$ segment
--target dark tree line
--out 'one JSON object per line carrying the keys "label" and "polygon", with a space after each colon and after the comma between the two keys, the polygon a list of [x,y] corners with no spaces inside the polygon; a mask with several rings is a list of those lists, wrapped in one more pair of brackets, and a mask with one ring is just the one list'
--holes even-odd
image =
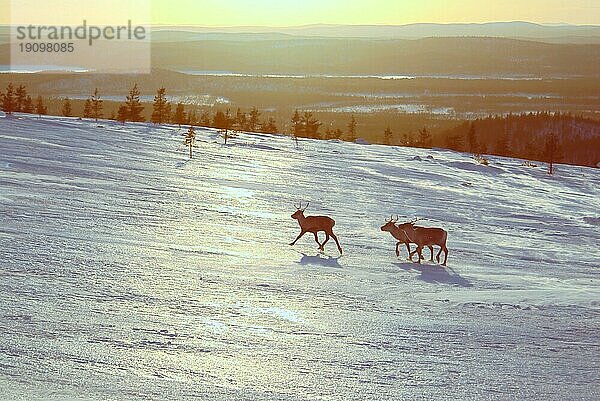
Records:
{"label": "dark tree line", "polygon": [[[437,132],[433,136],[427,126],[416,132],[406,132],[396,136],[389,127],[383,133],[383,144],[429,148],[433,146],[446,148],[478,155],[489,154],[544,161],[550,164],[561,163],[595,166],[600,162],[600,125],[597,120],[561,113],[540,112],[524,114],[513,114],[481,118],[474,121],[466,121],[451,129]],[[179,125],[212,127],[220,130],[226,142],[237,131],[275,133],[279,132],[275,119],[271,117],[263,119],[260,111],[255,106],[246,112],[239,108],[233,113],[230,109],[218,110],[197,109],[180,103],[172,104],[168,101],[166,89],[162,87],[157,90],[152,106],[150,121],[156,124],[170,123]],[[310,111],[300,112],[296,109],[291,118],[291,134],[297,138],[358,140],[358,124],[353,114],[344,130],[331,124],[325,125]],[[5,90],[0,92],[0,108],[8,115],[16,112],[43,115],[49,113],[41,95],[33,100],[24,85],[15,86],[10,82]],[[124,123],[128,121],[137,122],[146,121],[143,112],[145,107],[140,100],[140,92],[136,83],[131,89],[124,102],[110,118]],[[95,89],[92,95],[84,101],[82,117],[97,120],[103,118],[103,102],[99,90]],[[67,117],[75,115],[71,99],[66,97],[59,113]]]}
{"label": "dark tree line", "polygon": [[314,116],[313,112],[305,111],[302,114],[296,109],[291,118],[291,134],[296,138],[302,138],[323,139],[327,140],[336,139],[344,139],[351,142],[357,141],[357,122],[354,115],[351,116],[351,120],[348,124],[346,132],[339,128],[334,128],[328,125],[323,133],[320,132],[320,128],[324,125]]}
{"label": "dark tree line", "polygon": [[535,160],[551,163],[561,163],[594,166],[600,161],[600,124],[595,120],[576,116],[568,114],[541,112],[524,114],[511,114],[504,116],[494,116],[463,123],[455,128],[445,131],[440,137],[437,145],[459,151],[477,154],[489,154]]}
{"label": "dark tree line", "polygon": [[[203,110],[199,116],[195,109],[187,110],[183,103],[177,103],[173,109],[167,98],[166,89],[163,87],[158,89],[154,99],[150,122],[157,124],[171,123],[179,125],[200,126],[216,128],[222,131],[225,141],[233,135],[229,131],[243,131],[269,133],[273,134],[278,132],[276,120],[272,117],[261,119],[262,113],[255,107],[246,112],[238,108],[234,116],[230,109],[223,110],[217,109],[213,114],[208,110]],[[339,128],[327,127],[323,133],[319,132],[323,124],[310,112],[300,114],[297,110],[292,117],[292,136],[319,139],[345,139],[354,142],[357,138],[357,123],[353,114],[345,132]],[[3,111],[9,114],[16,112],[36,113],[40,115],[47,114],[47,108],[43,103],[43,99],[39,96],[35,106],[22,85],[16,89],[10,83],[5,94],[0,93],[0,102]],[[140,99],[140,91],[135,83],[124,102],[110,118],[123,123],[145,121],[143,114],[144,107]],[[81,117],[97,120],[104,117],[104,105],[98,88],[96,88],[89,98],[85,100]],[[71,99],[65,97],[60,114],[69,118],[74,115]]]}
{"label": "dark tree line", "polygon": [[[427,127],[423,127],[422,129],[418,130],[416,134],[409,132],[403,134],[399,144],[403,146],[415,147],[424,148],[431,148],[433,144],[433,141],[431,133]],[[389,128],[387,129],[391,132],[387,133],[387,134],[390,139],[391,143],[393,139],[393,134]],[[386,134],[384,131],[384,143]]]}
{"label": "dark tree line", "polygon": [[218,109],[212,115],[209,110],[204,110],[198,117],[194,108],[186,114],[182,104],[177,106],[180,111],[180,119],[185,121],[187,125],[201,126],[215,128],[224,131],[229,135],[229,131],[248,132],[258,132],[274,134],[278,132],[278,128],[275,119],[272,117],[265,119],[260,118],[262,114],[255,106],[249,112],[245,112],[238,108],[235,115],[228,109],[224,110]]}
{"label": "dark tree line", "polygon": [[[230,110],[217,110],[213,113],[207,110],[202,111],[199,116],[194,108],[187,110],[184,104],[178,103],[174,106],[168,101],[165,87],[161,87],[157,91],[153,101],[150,122],[157,124],[165,124],[170,123],[179,125],[202,126],[228,130],[270,133],[278,133],[278,127],[274,118],[261,119],[262,114],[255,106],[246,113],[238,108],[234,117]],[[16,88],[10,82],[5,91],[0,93],[0,108],[7,114],[18,112],[45,115],[48,111],[41,96],[37,98],[35,103],[27,93],[25,86],[21,85]],[[128,122],[145,122],[143,112],[145,108],[140,99],[140,91],[135,83],[126,97],[125,102],[118,107],[117,112],[112,114],[110,118],[123,123]],[[97,87],[92,94],[84,102],[81,117],[97,120],[104,118],[104,103]],[[65,96],[60,112],[61,116],[70,117],[74,115],[72,100]]]}

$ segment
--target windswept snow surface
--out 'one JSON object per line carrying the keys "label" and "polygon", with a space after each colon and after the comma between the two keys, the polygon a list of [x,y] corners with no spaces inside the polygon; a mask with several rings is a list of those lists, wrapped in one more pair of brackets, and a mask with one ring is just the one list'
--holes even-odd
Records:
{"label": "windswept snow surface", "polygon": [[[199,129],[195,160],[187,161],[181,135],[185,128],[66,119],[0,118],[0,399],[5,400],[276,400],[381,400],[385,399],[510,400],[594,400],[600,392],[600,252],[600,170],[560,165],[556,176],[548,176],[542,168],[523,167],[518,160],[492,158],[490,167],[479,165],[467,155],[454,152],[302,140],[298,149],[288,137],[244,133],[224,147],[215,131]],[[430,263],[416,265],[394,255],[394,240],[379,228],[390,214],[426,218],[423,223],[448,229],[450,254],[448,270]],[[345,256],[339,258],[332,241],[321,256],[309,234],[292,247],[288,245],[300,230],[290,216],[299,201],[311,201],[308,213],[334,216]]]}

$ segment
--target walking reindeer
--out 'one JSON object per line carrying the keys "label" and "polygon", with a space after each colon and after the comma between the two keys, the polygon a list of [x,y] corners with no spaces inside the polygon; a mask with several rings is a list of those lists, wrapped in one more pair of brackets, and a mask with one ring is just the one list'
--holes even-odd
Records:
{"label": "walking reindeer", "polygon": [[[314,234],[314,238],[318,245],[320,251],[324,251],[324,247],[331,237],[335,241],[339,251],[342,255],[342,249],[337,237],[333,232],[333,227],[335,226],[335,222],[332,218],[325,216],[305,216],[304,213],[309,205],[309,203],[302,209],[302,202],[299,206],[295,206],[297,210],[290,216],[294,219],[297,220],[300,226],[301,231],[297,238],[289,245],[293,246],[302,236],[308,232]],[[326,236],[324,243],[319,243],[318,232],[324,232]]]}
{"label": "walking reindeer", "polygon": [[422,257],[422,250],[424,246],[428,246],[431,250],[433,245],[438,246],[441,248],[435,257],[438,263],[440,262],[440,256],[443,250],[445,255],[442,266],[447,266],[448,250],[446,245],[447,241],[447,232],[440,228],[428,228],[415,226],[415,223],[420,219],[416,219],[396,226],[405,233],[409,241],[417,244],[417,249],[409,254],[411,261],[414,254],[417,252],[419,264]]}
{"label": "walking reindeer", "polygon": [[[398,241],[396,244],[396,256],[399,257],[400,255],[399,247],[401,244],[405,244],[410,259],[411,255],[410,244],[412,241],[408,237],[405,231],[399,228],[396,224],[399,218],[398,215],[395,219],[392,215],[390,219],[385,221],[387,222],[381,227],[381,231],[388,232]],[[433,261],[433,246],[427,245],[431,253],[431,257],[430,261]],[[422,254],[418,256],[422,259]]]}

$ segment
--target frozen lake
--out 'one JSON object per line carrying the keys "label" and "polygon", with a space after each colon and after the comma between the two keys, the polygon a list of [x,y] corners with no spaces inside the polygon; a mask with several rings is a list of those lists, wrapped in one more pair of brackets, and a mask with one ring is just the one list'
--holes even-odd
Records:
{"label": "frozen lake", "polygon": [[[543,167],[524,167],[519,160],[492,158],[490,167],[479,165],[467,155],[455,152],[303,140],[298,149],[288,137],[246,134],[223,146],[215,130],[200,130],[195,160],[187,161],[181,135],[185,128],[83,121],[57,118],[0,119],[0,398],[8,400],[256,400],[394,400],[405,399],[492,400],[595,400],[600,390],[600,224],[600,170],[560,165],[556,176],[548,176]],[[445,227],[449,233],[448,270],[433,264],[416,265],[394,255],[394,240],[379,228],[390,214],[426,218],[422,224]],[[294,248],[288,245],[300,231],[290,216],[299,200],[312,202],[306,213],[333,216],[345,256],[340,258],[331,242],[322,256],[308,234]]]}

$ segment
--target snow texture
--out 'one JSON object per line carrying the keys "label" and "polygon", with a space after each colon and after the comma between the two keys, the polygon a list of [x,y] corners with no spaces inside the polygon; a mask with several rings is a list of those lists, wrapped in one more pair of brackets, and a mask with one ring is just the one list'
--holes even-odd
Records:
{"label": "snow texture", "polygon": [[[595,400],[600,392],[600,277],[600,170],[562,165],[555,176],[547,176],[544,167],[525,167],[520,160],[490,157],[490,166],[481,166],[468,155],[453,152],[321,141],[301,140],[298,149],[289,137],[243,133],[225,147],[215,130],[199,129],[195,160],[187,160],[181,127],[82,121],[58,117],[0,119],[0,398],[8,400],[280,400],[397,400],[401,399],[494,400]],[[448,269],[428,262],[418,266],[407,261],[405,247],[396,259],[392,236],[379,230],[390,214],[426,218],[421,224],[442,227],[449,231]],[[345,256],[339,257],[332,241],[322,256],[309,234],[292,247],[288,245],[300,231],[290,216],[298,202],[311,202],[307,213],[333,216]]]}

